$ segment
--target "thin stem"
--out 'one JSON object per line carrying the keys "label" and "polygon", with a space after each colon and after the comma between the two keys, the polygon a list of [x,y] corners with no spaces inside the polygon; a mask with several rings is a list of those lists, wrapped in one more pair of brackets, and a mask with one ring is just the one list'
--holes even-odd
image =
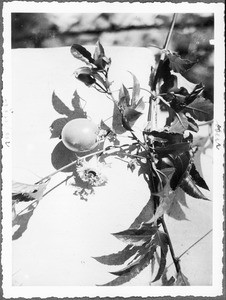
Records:
{"label": "thin stem", "polygon": [[36,184],[40,183],[45,180],[52,177],[58,173],[66,169],[67,168],[72,166],[77,163],[79,159],[81,160],[95,155],[98,154],[99,154],[105,151],[105,149],[101,150],[100,150],[90,154],[86,155],[82,157],[77,157],[77,159],[66,165],[55,171],[44,177],[40,180],[37,182],[36,183]]}
{"label": "thin stem", "polygon": [[178,14],[174,13],[173,16],[171,24],[170,29],[167,36],[163,49],[166,50],[168,49],[169,44],[173,31],[174,28],[177,15]]}
{"label": "thin stem", "polygon": [[[52,191],[65,182],[68,182],[66,181],[75,175],[71,175],[59,183],[49,190],[44,194],[43,195],[41,199],[43,198]],[[32,207],[34,203],[41,201],[39,200],[35,199],[37,200],[35,200],[30,204],[18,213],[17,215],[19,215],[30,207]]]}
{"label": "thin stem", "polygon": [[[183,252],[177,257],[178,260],[192,248],[197,244],[208,235],[212,232],[212,229],[210,229],[210,230],[195,242],[190,246]],[[167,268],[168,268],[174,263],[172,263],[168,265]]]}
{"label": "thin stem", "polygon": [[181,269],[180,265],[179,258],[176,257],[175,254],[171,240],[169,234],[164,218],[162,216],[161,221],[161,223],[164,231],[167,235],[168,237],[169,247],[170,251],[177,273],[179,273]]}

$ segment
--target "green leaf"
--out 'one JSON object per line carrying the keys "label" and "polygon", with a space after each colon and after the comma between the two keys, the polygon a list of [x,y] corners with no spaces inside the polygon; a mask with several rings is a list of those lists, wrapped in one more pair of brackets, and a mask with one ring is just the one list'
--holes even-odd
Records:
{"label": "green leaf", "polygon": [[180,184],[180,187],[189,195],[195,198],[201,199],[209,201],[211,201],[207,198],[206,198],[193,181],[190,175],[187,174],[183,179]]}
{"label": "green leaf", "polygon": [[104,57],[105,56],[105,52],[103,47],[101,43],[98,41],[97,41],[94,53],[94,56],[93,57],[95,61],[99,59],[100,58]]}
{"label": "green leaf", "polygon": [[126,107],[128,108],[125,108],[123,115],[127,122],[132,122],[132,123],[136,121],[142,114],[141,112],[137,111],[137,110],[130,107]]}
{"label": "green leaf", "polygon": [[124,249],[116,253],[115,253],[108,255],[97,257],[93,257],[94,259],[103,264],[110,265],[121,265],[123,264],[138,251],[139,247],[130,245],[127,245]]}
{"label": "green leaf", "polygon": [[50,127],[51,135],[50,139],[51,138],[59,138],[61,135],[62,130],[64,126],[65,126],[68,121],[68,119],[66,118],[61,118],[54,120]]}
{"label": "green leaf", "polygon": [[186,106],[183,110],[183,112],[189,112],[191,116],[195,119],[199,121],[209,121],[213,119],[213,104],[210,100],[206,99],[201,96],[198,96],[190,105]]}
{"label": "green leaf", "polygon": [[59,98],[55,93],[56,92],[53,92],[52,97],[52,104],[54,108],[59,114],[63,114],[67,116],[70,116],[72,112],[71,111]]}
{"label": "green leaf", "polygon": [[180,271],[178,273],[177,272],[176,281],[174,285],[177,286],[190,286],[190,284],[187,277]]}
{"label": "green leaf", "polygon": [[195,63],[196,62],[191,62],[190,60],[186,59],[182,59],[177,53],[173,53],[168,51],[167,56],[169,59],[170,63],[170,67],[173,71],[178,73],[182,73],[190,69]]}
{"label": "green leaf", "polygon": [[182,142],[180,143],[176,143],[174,144],[161,147],[155,147],[155,152],[160,155],[165,155],[172,154],[176,155],[182,153],[180,152],[188,151],[190,148],[190,144],[186,142]]}
{"label": "green leaf", "polygon": [[199,131],[199,127],[193,118],[192,118],[188,116],[185,117],[187,117],[188,125],[188,130],[192,131],[197,132]]}
{"label": "green leaf", "polygon": [[73,99],[72,97],[71,103],[74,109],[73,115],[73,119],[76,118],[87,118],[87,114],[83,109],[81,103],[81,99],[76,90],[75,90],[73,94]]}
{"label": "green leaf", "polygon": [[71,47],[71,54],[76,58],[86,63],[86,64],[93,63],[94,63],[94,59],[93,59],[91,54],[87,49],[82,46],[78,44],[73,44]]}

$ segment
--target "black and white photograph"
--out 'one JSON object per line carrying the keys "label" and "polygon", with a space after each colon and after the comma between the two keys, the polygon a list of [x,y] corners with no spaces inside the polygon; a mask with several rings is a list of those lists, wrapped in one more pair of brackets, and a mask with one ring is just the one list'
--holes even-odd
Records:
{"label": "black and white photograph", "polygon": [[224,28],[224,3],[191,3],[175,4],[170,2],[158,3],[80,2],[60,3],[14,1],[3,4],[2,177],[2,288],[4,298],[31,297],[93,297],[220,296],[223,292],[223,267],[224,141],[224,67],[225,63]]}

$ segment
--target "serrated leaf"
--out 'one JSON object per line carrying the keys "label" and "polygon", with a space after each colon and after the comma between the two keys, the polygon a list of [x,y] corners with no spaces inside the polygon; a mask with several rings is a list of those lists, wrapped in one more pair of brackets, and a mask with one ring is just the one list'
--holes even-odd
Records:
{"label": "serrated leaf", "polygon": [[146,242],[150,240],[151,240],[152,236],[157,232],[158,228],[159,227],[155,226],[150,225],[147,227],[142,227],[139,229],[129,229],[121,232],[115,233],[113,235],[120,240],[126,243],[135,245],[136,246],[142,245]]}
{"label": "serrated leaf", "polygon": [[186,59],[182,59],[177,53],[173,53],[168,51],[167,56],[169,59],[170,63],[170,67],[173,71],[178,73],[182,73],[190,69],[195,63],[190,61],[191,60]]}
{"label": "serrated leaf", "polygon": [[193,163],[190,170],[190,173],[191,177],[198,186],[205,189],[209,190],[209,189],[205,181],[200,175],[198,171],[197,171],[195,166]]}
{"label": "serrated leaf", "polygon": [[195,198],[210,201],[209,199],[204,196],[204,195],[199,189],[193,181],[190,175],[186,175],[188,176],[184,177],[180,184],[180,187],[189,195]]}
{"label": "serrated leaf", "polygon": [[12,200],[20,202],[21,201],[25,201],[37,200],[39,201],[42,197],[45,190],[49,181],[48,179],[47,181],[31,185],[32,184],[27,184],[13,181],[12,186]]}
{"label": "serrated leaf", "polygon": [[190,162],[190,155],[188,151],[184,151],[186,152],[180,153],[180,154],[175,156],[171,156],[173,164],[175,168],[175,171],[170,181],[170,185],[173,190],[175,190],[181,182],[184,177]]}
{"label": "serrated leaf", "polygon": [[155,247],[152,247],[150,251],[143,257],[137,262],[136,262],[131,266],[129,267],[129,271],[125,270],[125,273],[113,280],[101,286],[118,286],[130,281],[131,279],[135,277],[150,264],[150,260],[154,258],[153,257],[155,251]]}
{"label": "serrated leaf", "polygon": [[97,257],[93,257],[94,259],[103,264],[108,265],[121,265],[123,264],[138,251],[139,247],[130,245],[127,245],[124,249],[116,253],[111,254],[103,256]]}
{"label": "serrated leaf", "polygon": [[64,126],[65,126],[68,121],[68,119],[66,118],[61,118],[54,120],[50,127],[51,135],[50,139],[51,138],[59,138],[61,135],[62,130]]}
{"label": "serrated leaf", "polygon": [[183,112],[189,112],[191,116],[195,119],[199,121],[209,121],[213,119],[213,104],[210,100],[206,99],[201,96],[198,96],[190,105],[186,106],[183,110]]}
{"label": "serrated leaf", "polygon": [[187,277],[180,271],[178,273],[177,272],[176,281],[174,285],[177,286],[190,286],[190,284]]}
{"label": "serrated leaf", "polygon": [[94,63],[94,59],[92,57],[91,53],[84,47],[78,44],[73,44],[71,47],[71,54],[76,58],[86,63],[86,64],[90,63]]}
{"label": "serrated leaf", "polygon": [[70,116],[72,112],[71,111],[59,98],[55,93],[56,92],[53,92],[52,97],[52,104],[55,110],[60,114],[67,115],[65,116]]}

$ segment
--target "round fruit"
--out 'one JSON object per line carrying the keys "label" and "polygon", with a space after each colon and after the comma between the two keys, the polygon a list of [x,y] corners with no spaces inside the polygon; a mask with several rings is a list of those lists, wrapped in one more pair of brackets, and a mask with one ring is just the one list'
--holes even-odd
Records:
{"label": "round fruit", "polygon": [[61,136],[62,136],[62,140],[65,146],[69,149],[76,152],[84,152],[89,151],[93,149],[97,146],[98,142],[98,135],[99,129],[97,125],[91,121],[87,119],[83,118],[79,118],[69,121],[63,128]]}

